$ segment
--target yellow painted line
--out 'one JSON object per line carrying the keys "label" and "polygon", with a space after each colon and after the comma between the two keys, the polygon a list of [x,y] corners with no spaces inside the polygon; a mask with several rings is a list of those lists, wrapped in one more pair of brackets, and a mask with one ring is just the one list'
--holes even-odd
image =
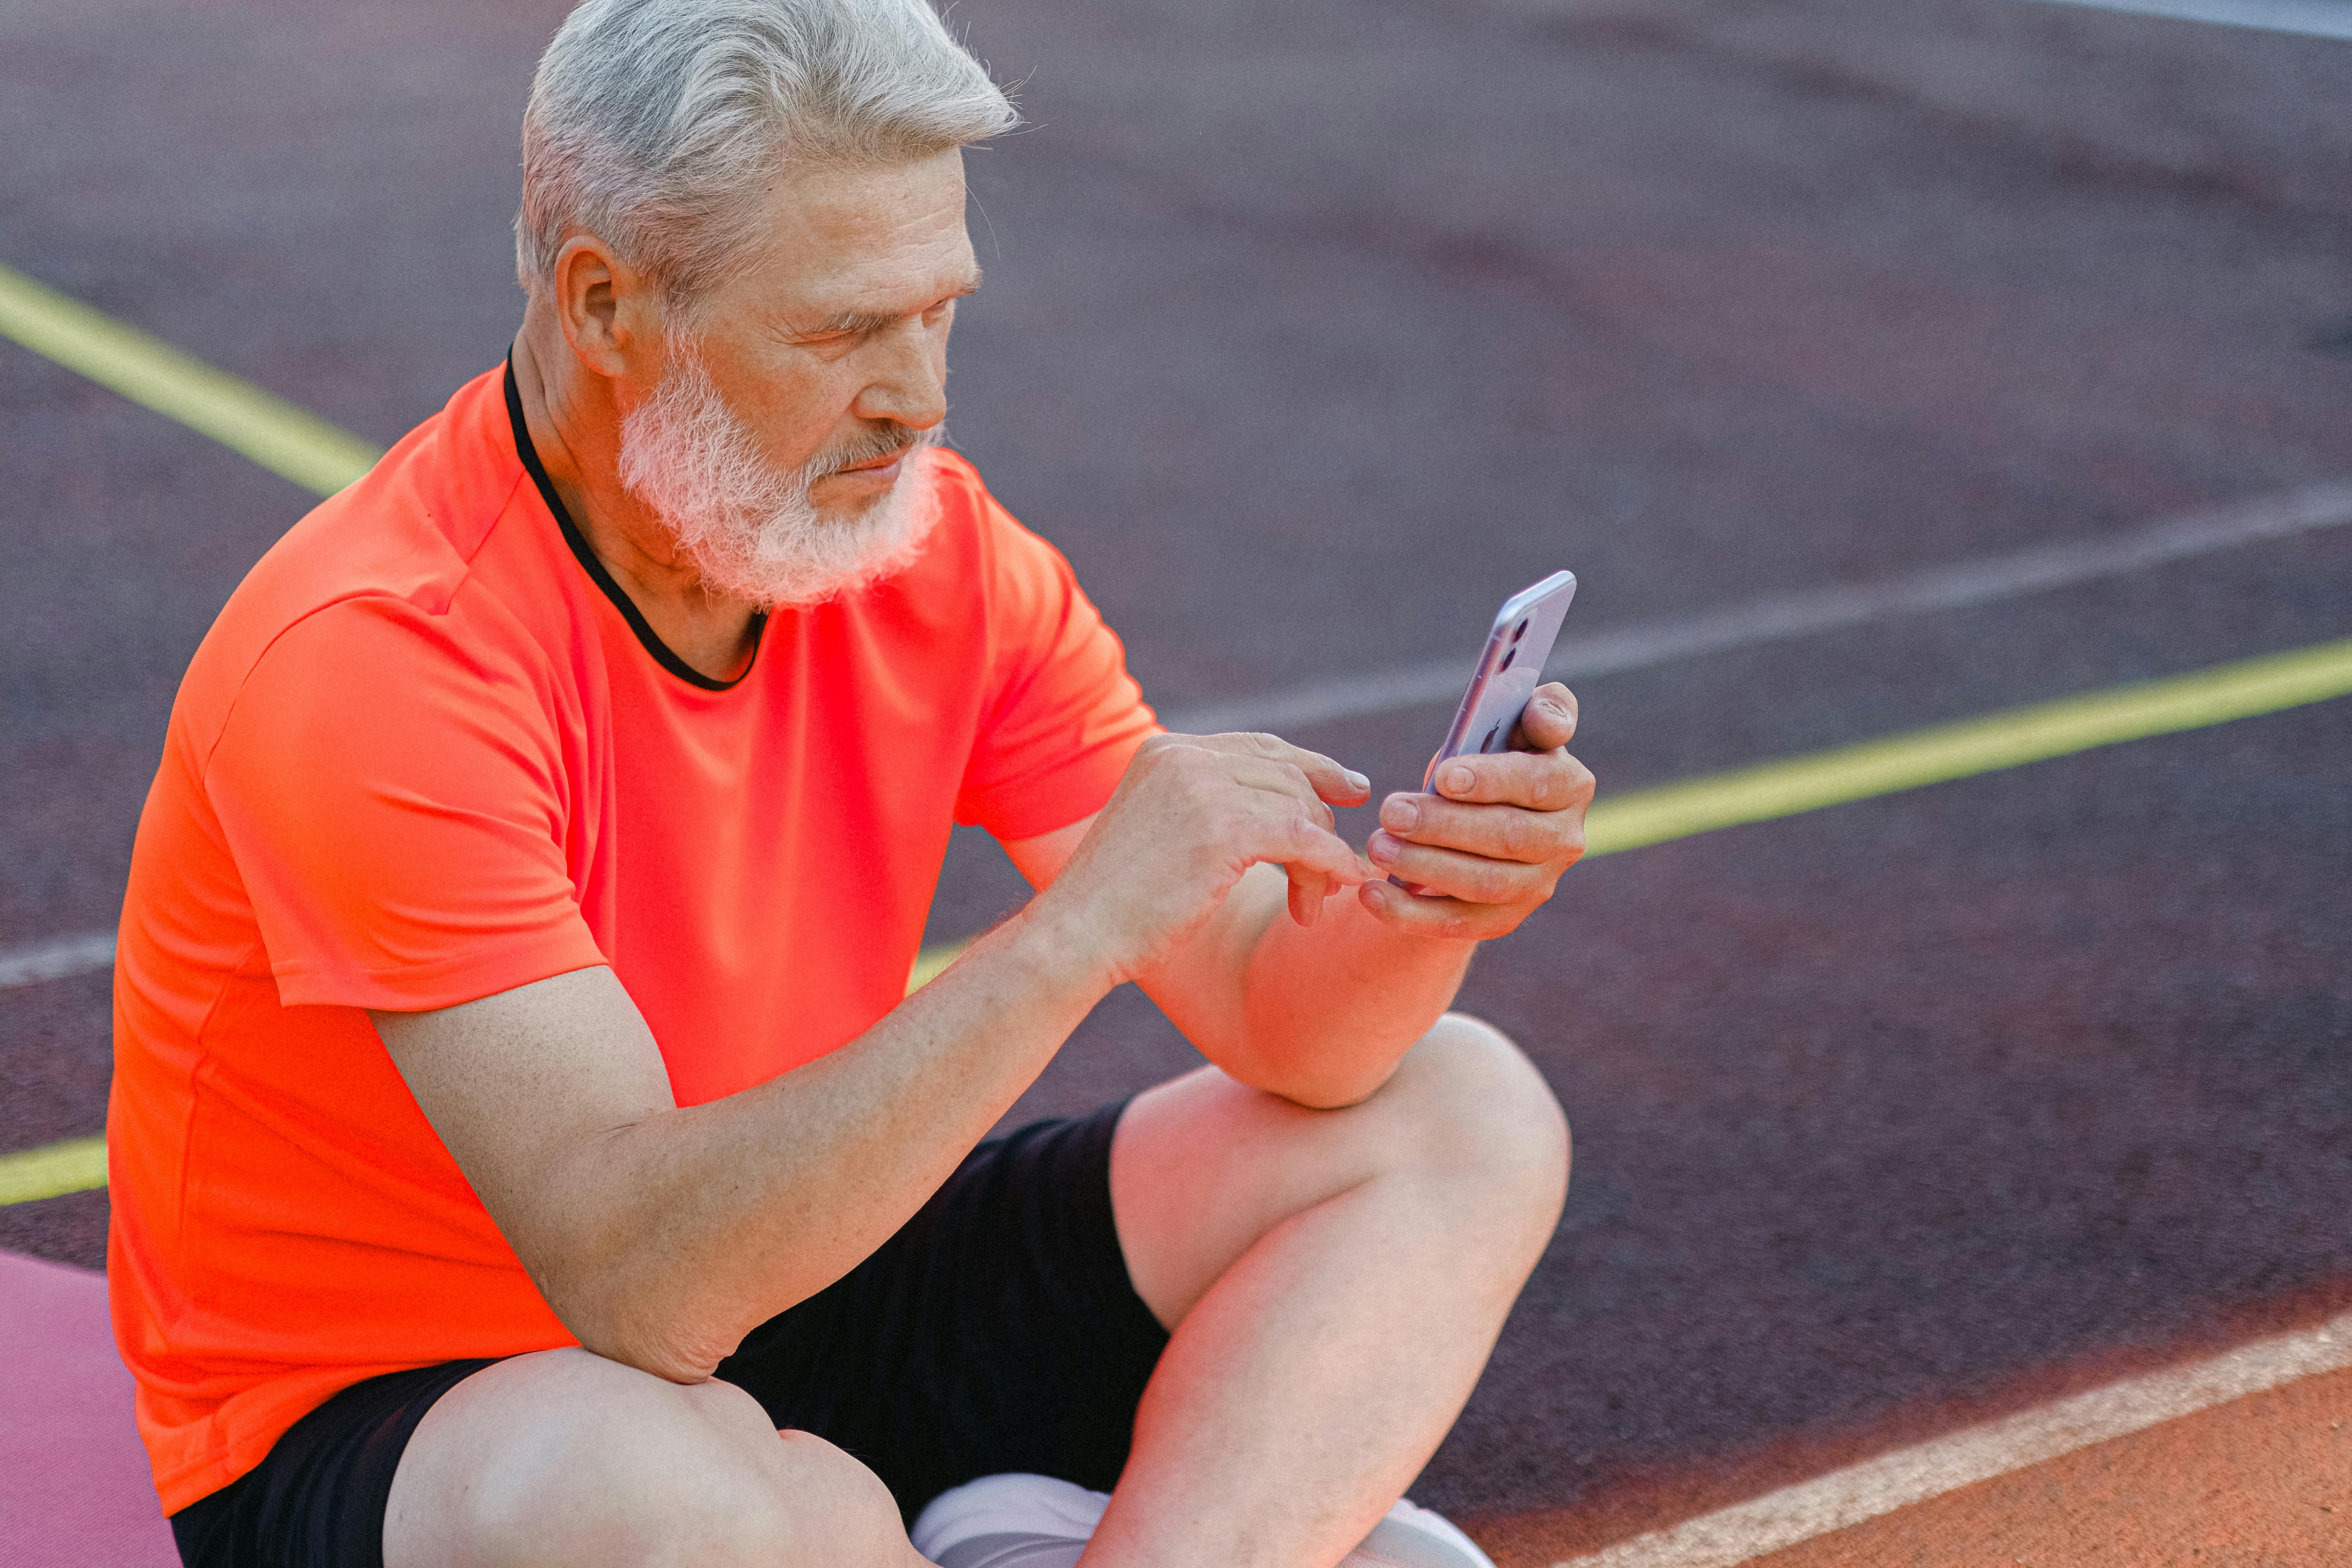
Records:
{"label": "yellow painted line", "polygon": [[[2216,725],[2352,694],[2352,638],[2042,704],[1643,791],[1595,804],[1588,819],[1588,858],[1995,772],[2112,744]],[[104,1185],[103,1140],[86,1139],[0,1158],[0,1205]],[[910,994],[961,956],[968,942],[927,948],[918,956],[906,988]]]}
{"label": "yellow painted line", "polygon": [[953,963],[970,944],[970,938],[922,950],[916,960],[908,982],[906,994],[910,995]]}
{"label": "yellow painted line", "polygon": [[322,496],[334,493],[367,471],[382,449],[236,377],[214,368],[161,341],[11,269],[0,266],[0,333],[37,353],[238,452],[264,468]]}
{"label": "yellow painted line", "polygon": [[88,1137],[0,1156],[0,1206],[66,1194],[107,1185],[106,1155],[103,1137]]}
{"label": "yellow painted line", "polygon": [[1774,819],[2139,739],[2205,727],[2352,694],[2352,638],[2023,708],[1598,801],[1588,816],[1588,856],[1612,854],[1729,826]]}

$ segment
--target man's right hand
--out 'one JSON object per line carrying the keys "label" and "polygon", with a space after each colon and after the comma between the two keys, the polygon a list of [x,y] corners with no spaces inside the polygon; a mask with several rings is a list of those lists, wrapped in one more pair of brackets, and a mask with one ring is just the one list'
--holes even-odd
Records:
{"label": "man's right hand", "polygon": [[1360,884],[1379,873],[1338,837],[1331,806],[1361,805],[1370,798],[1370,782],[1326,757],[1264,734],[1231,733],[1209,736],[1158,735],[1146,742],[1053,884],[1032,907],[1030,917],[1096,958],[1113,984],[1150,972],[1210,919],[1253,864],[1280,864],[1288,875],[1290,916],[1302,927],[1314,924],[1329,892]]}

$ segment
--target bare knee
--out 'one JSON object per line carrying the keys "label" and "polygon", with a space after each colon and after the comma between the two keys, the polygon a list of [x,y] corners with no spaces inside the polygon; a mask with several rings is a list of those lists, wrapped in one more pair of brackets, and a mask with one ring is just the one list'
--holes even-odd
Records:
{"label": "bare knee", "polygon": [[919,1562],[907,1542],[894,1502],[877,1477],[836,1447],[807,1433],[777,1433],[751,1396],[723,1383],[680,1386],[576,1350],[515,1359],[460,1385],[467,1399],[436,1406],[418,1430],[396,1476],[385,1537],[387,1568],[425,1564],[567,1564],[644,1568],[670,1563],[743,1565],[808,1562],[898,1568]]}
{"label": "bare knee", "polygon": [[1565,1200],[1571,1150],[1570,1128],[1564,1112],[1538,1069],[1507,1035],[1469,1015],[1449,1013],[1409,1052],[1379,1098],[1397,1100],[1391,1110],[1411,1131],[1396,1146],[1396,1156],[1442,1178],[1476,1189],[1486,1201],[1507,1205],[1549,1232]]}

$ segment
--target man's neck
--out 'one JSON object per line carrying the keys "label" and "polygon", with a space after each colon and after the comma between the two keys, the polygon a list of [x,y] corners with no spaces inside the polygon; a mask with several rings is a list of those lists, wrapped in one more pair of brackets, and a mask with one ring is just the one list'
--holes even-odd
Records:
{"label": "man's neck", "polygon": [[533,308],[514,344],[512,361],[526,425],[542,468],[589,547],[663,643],[688,666],[713,680],[733,679],[746,669],[757,647],[756,615],[749,602],[708,595],[691,561],[680,553],[667,527],[622,486],[618,475],[621,415],[610,397],[610,384],[577,366],[555,325]]}

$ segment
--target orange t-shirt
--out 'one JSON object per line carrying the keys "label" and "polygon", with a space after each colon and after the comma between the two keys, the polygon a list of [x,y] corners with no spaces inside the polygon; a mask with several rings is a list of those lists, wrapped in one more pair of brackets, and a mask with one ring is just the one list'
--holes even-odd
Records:
{"label": "orange t-shirt", "polygon": [[610,964],[647,1020],[682,1106],[735,1093],[835,1049],[900,1001],[953,821],[1019,840],[1098,810],[1152,722],[1110,634],[1055,550],[1014,522],[958,456],[928,458],[943,515],[908,570],[838,602],[773,616],[740,681],[705,681],[641,631],[524,460],[513,396],[498,372],[473,381],[354,485],[315,510],[257,564],[207,634],[182,685],[138,834],[121,931],[110,1133],[112,1311],[164,1509],[174,1512],[250,1470],[290,1424],[341,1388],[382,1372],[572,1344],[393,1067],[362,1009],[433,1010],[589,965]]}

